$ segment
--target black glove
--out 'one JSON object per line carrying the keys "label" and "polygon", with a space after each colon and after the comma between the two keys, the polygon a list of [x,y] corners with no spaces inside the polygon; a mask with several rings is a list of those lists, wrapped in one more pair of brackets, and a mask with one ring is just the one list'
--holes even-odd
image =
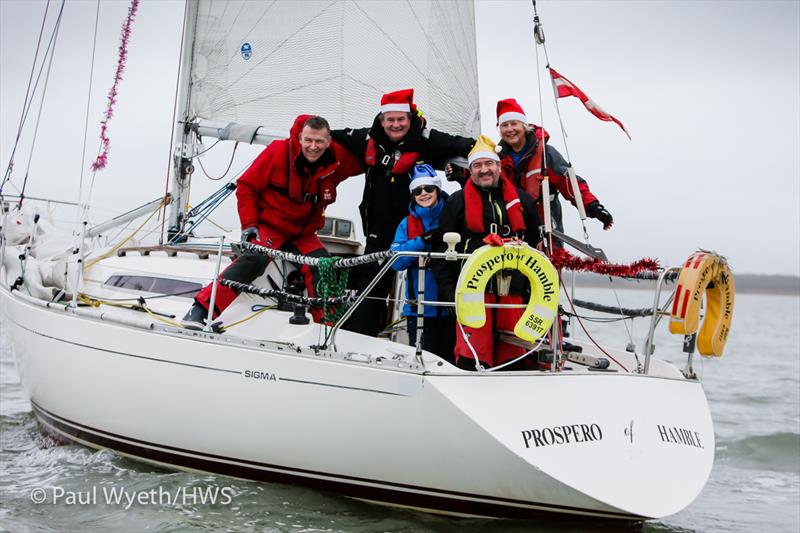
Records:
{"label": "black glove", "polygon": [[257,227],[249,227],[242,230],[241,237],[241,242],[257,241],[261,240],[260,239],[259,233]]}
{"label": "black glove", "polygon": [[603,223],[603,229],[607,230],[611,228],[613,224],[613,218],[609,211],[606,210],[604,206],[597,201],[594,201],[587,206],[586,207],[586,212],[589,217],[597,219]]}
{"label": "black glove", "polygon": [[447,181],[455,181],[463,186],[466,182],[469,177],[469,171],[465,168],[454,164],[448,163],[445,168],[445,174]]}
{"label": "black glove", "polygon": [[441,242],[443,233],[444,232],[438,227],[424,233],[422,237],[423,242],[427,245],[433,244]]}

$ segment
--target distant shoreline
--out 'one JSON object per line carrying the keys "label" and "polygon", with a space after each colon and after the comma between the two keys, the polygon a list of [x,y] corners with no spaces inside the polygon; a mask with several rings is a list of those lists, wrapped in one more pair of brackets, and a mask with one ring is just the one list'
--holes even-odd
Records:
{"label": "distant shoreline", "polygon": [[[800,276],[782,275],[738,274],[734,274],[736,293],[800,296]],[[586,287],[604,287],[608,285],[608,277],[603,275],[582,272],[576,274],[576,285]],[[614,278],[622,283],[624,288],[643,290],[651,290],[655,281],[622,279]],[[568,273],[564,279],[565,284],[570,283],[570,277]]]}

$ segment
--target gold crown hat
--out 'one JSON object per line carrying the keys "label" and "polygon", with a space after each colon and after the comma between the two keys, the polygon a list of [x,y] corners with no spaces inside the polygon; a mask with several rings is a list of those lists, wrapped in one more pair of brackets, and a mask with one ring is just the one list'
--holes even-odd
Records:
{"label": "gold crown hat", "polygon": [[475,160],[485,158],[500,162],[500,159],[496,152],[496,144],[488,137],[484,135],[480,135],[475,145],[469,153],[468,160],[469,167]]}

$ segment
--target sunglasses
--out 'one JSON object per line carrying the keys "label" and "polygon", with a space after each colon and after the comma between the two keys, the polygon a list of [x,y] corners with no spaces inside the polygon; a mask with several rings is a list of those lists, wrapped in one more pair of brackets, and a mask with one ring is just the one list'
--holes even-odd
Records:
{"label": "sunglasses", "polygon": [[437,187],[433,185],[423,185],[412,190],[412,196],[416,197],[424,193],[422,192],[428,193],[432,193],[437,190]]}

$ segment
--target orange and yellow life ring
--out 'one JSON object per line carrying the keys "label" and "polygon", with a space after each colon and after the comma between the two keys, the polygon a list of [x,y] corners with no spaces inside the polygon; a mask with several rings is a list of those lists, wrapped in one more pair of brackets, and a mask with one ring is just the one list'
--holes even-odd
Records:
{"label": "orange and yellow life ring", "polygon": [[483,246],[471,254],[466,260],[460,273],[456,288],[456,315],[459,322],[464,325],[475,328],[483,327],[486,322],[486,312],[484,296],[487,283],[499,271],[507,269],[518,270],[528,278],[531,288],[531,297],[522,316],[515,325],[514,332],[516,336],[529,342],[535,342],[546,334],[557,314],[559,298],[559,284],[557,271],[544,254],[519,241],[512,241],[500,246]]}
{"label": "orange and yellow life ring", "polygon": [[[681,270],[676,288],[669,327],[670,332],[674,334],[691,335],[699,331],[697,338],[698,351],[704,356],[722,356],[730,330],[733,312],[735,288],[733,276],[725,259],[714,252],[699,251],[689,257]],[[706,299],[706,311],[702,326],[700,326],[700,310],[704,292]]]}

